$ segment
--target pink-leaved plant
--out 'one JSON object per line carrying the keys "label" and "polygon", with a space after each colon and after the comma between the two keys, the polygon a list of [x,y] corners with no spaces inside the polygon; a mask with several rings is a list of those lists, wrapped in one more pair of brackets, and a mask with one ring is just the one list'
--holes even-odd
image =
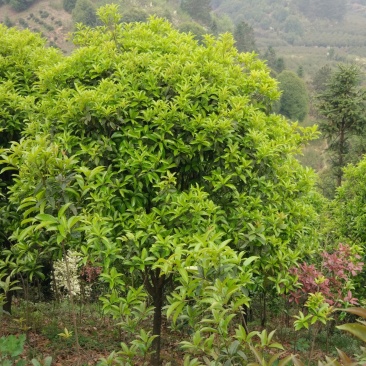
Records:
{"label": "pink-leaved plant", "polygon": [[297,276],[300,287],[290,293],[290,300],[298,304],[303,304],[306,300],[309,293],[321,292],[325,298],[325,301],[331,305],[337,306],[345,302],[354,305],[358,305],[357,298],[353,297],[351,289],[347,285],[352,277],[356,276],[362,270],[364,263],[360,261],[361,257],[357,254],[353,254],[349,245],[343,244],[339,244],[338,249],[331,253],[325,251],[321,254],[322,260],[318,268],[313,264],[302,263],[297,267],[290,268],[290,273]]}

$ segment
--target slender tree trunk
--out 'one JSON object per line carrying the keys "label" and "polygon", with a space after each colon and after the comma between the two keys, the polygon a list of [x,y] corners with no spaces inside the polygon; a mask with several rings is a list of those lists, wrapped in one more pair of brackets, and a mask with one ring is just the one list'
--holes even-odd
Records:
{"label": "slender tree trunk", "polygon": [[241,312],[240,310],[241,317],[241,321],[242,325],[244,328],[247,334],[249,333],[248,324],[250,317],[250,312],[251,310],[249,306],[243,305],[242,308]]}
{"label": "slender tree trunk", "polygon": [[154,304],[155,310],[154,308],[153,331],[153,335],[158,335],[153,341],[152,345],[154,352],[152,356],[151,363],[152,365],[156,366],[160,365],[161,338],[162,317],[163,295],[163,287],[159,288],[161,289],[157,289],[156,297],[154,299]]}
{"label": "slender tree trunk", "polygon": [[13,291],[8,291],[6,294],[6,300],[3,306],[3,311],[7,312],[7,313],[11,314],[12,308],[11,310],[12,303]]}
{"label": "slender tree trunk", "polygon": [[266,323],[266,314],[267,316],[266,312],[267,308],[266,310],[266,292],[264,291],[262,292],[263,300],[263,310],[261,322],[261,326],[264,327]]}
{"label": "slender tree trunk", "polygon": [[145,286],[149,294],[151,295],[155,309],[154,308],[153,331],[153,335],[158,336],[153,340],[152,347],[154,352],[151,357],[151,361],[150,362],[151,366],[160,366],[161,362],[160,360],[161,340],[162,314],[163,300],[164,292],[164,288],[167,282],[165,275],[160,276],[160,269],[150,270],[145,271]]}
{"label": "slender tree trunk", "polygon": [[337,187],[341,186],[342,180],[342,176],[343,174],[342,169],[344,164],[345,138],[345,132],[343,126],[342,127],[340,132],[339,143],[339,149],[338,162],[337,181]]}
{"label": "slender tree trunk", "polygon": [[[14,292],[10,290],[11,291],[7,291],[5,295],[5,302],[3,305],[3,311],[7,312],[7,313],[11,314],[12,310],[12,301]],[[4,242],[3,240],[4,248],[7,249],[11,250],[11,243],[5,235],[6,234],[2,234],[3,237],[4,235]],[[11,270],[9,269],[7,269],[7,275],[11,276]]]}

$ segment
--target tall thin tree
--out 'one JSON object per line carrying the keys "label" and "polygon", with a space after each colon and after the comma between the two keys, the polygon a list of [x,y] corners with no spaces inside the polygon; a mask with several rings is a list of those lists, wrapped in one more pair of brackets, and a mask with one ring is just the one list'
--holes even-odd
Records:
{"label": "tall thin tree", "polygon": [[365,133],[366,111],[366,90],[360,87],[360,69],[355,65],[351,65],[339,64],[338,69],[333,74],[324,92],[318,96],[318,110],[320,115],[323,119],[320,123],[320,128],[327,141],[332,165],[336,179],[336,186],[341,186],[343,171],[342,169],[348,162],[347,156],[349,151],[351,137]]}

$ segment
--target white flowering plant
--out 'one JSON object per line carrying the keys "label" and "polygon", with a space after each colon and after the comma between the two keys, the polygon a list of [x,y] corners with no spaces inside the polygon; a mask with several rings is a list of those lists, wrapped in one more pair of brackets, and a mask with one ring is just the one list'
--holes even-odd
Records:
{"label": "white flowering plant", "polygon": [[[55,261],[53,265],[56,289],[61,295],[68,297],[70,296],[70,291],[75,298],[82,299],[80,298],[89,299],[92,292],[92,287],[94,282],[100,273],[100,268],[89,265],[85,265],[81,267],[81,255],[75,251],[68,250],[65,258]],[[69,276],[69,286],[68,284],[68,280],[67,276]]]}

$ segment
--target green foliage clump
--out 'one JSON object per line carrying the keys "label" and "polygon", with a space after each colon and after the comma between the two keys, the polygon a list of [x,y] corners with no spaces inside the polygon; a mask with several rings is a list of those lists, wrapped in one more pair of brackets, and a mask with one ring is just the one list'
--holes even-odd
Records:
{"label": "green foliage clump", "polygon": [[96,10],[93,4],[90,0],[77,0],[74,7],[72,11],[72,16],[74,23],[82,23],[89,26],[94,26],[98,23],[97,22]]}
{"label": "green foliage clump", "polygon": [[211,7],[210,0],[202,0],[198,1],[194,0],[182,0],[181,3],[181,8],[186,12],[195,20],[202,23],[202,24],[209,25],[211,22],[211,17],[210,13],[212,9]]}
{"label": "green foliage clump", "polygon": [[319,94],[325,91],[330,80],[331,79],[332,69],[330,65],[327,64],[317,70],[313,78],[312,82],[312,86],[314,90],[317,94]]}
{"label": "green foliage clump", "polygon": [[6,337],[4,336],[0,338],[0,357],[1,365],[6,366],[11,366],[13,365],[18,366],[22,366],[26,365],[26,361],[20,358],[23,351],[26,338],[25,334],[23,334],[18,337],[14,335],[10,335]]}
{"label": "green foliage clump", "polygon": [[285,70],[278,75],[278,79],[282,93],[279,105],[279,112],[288,118],[294,120],[303,121],[308,113],[308,100],[307,89],[304,81],[294,72]]}
{"label": "green foliage clump", "polygon": [[[26,339],[26,334],[22,334],[18,336],[12,335],[0,337],[0,361],[2,366],[23,366],[27,365],[27,361],[21,357],[23,352]],[[37,366],[51,366],[53,357],[49,356],[41,361],[37,359],[32,359],[31,361],[32,365]]]}
{"label": "green foliage clump", "polygon": [[365,178],[366,174],[366,158],[364,157],[357,165],[350,165],[344,168],[344,179],[342,184],[337,190],[334,202],[334,215],[332,218],[334,225],[333,229],[337,232],[340,237],[363,246],[366,241],[366,232],[364,228],[366,227],[366,216],[364,210],[366,203],[366,182]]}
{"label": "green foliage clump", "polygon": [[76,5],[77,0],[63,0],[63,8],[66,12],[71,13],[74,9]]}
{"label": "green foliage clump", "polygon": [[34,1],[35,0],[10,0],[9,4],[14,11],[19,12],[26,10]]}
{"label": "green foliage clump", "polygon": [[236,42],[236,46],[239,52],[252,52],[257,50],[254,34],[254,31],[252,27],[246,23],[242,21],[235,26],[234,34],[234,38]]}
{"label": "green foliage clump", "polygon": [[274,74],[275,75],[280,74],[285,68],[285,63],[283,58],[282,57],[278,57],[276,52],[274,48],[271,46],[269,46],[263,56],[263,59],[266,60],[267,64],[272,70]]}
{"label": "green foliage clump", "polygon": [[133,7],[133,8],[130,9],[125,11],[123,14],[123,22],[127,23],[136,22],[145,22],[148,18],[148,13],[143,9]]}

